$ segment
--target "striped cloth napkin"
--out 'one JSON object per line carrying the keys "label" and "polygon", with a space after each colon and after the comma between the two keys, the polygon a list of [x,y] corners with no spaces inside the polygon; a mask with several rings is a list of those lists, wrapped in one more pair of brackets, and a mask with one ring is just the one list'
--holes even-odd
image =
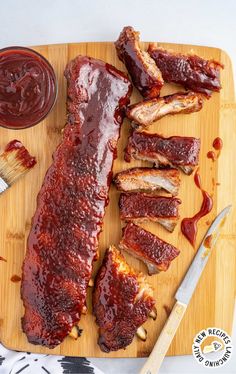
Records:
{"label": "striped cloth napkin", "polygon": [[103,372],[91,364],[89,360],[85,358],[75,357],[69,357],[50,355],[35,354],[27,352],[10,351],[0,344],[0,374],[69,374],[103,374]]}

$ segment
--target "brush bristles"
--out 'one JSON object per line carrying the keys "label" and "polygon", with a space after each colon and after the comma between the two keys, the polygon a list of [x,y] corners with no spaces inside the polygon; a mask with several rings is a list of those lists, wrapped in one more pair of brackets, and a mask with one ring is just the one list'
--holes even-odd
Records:
{"label": "brush bristles", "polygon": [[30,169],[25,166],[24,167],[23,161],[17,158],[18,150],[13,150],[9,152],[4,152],[4,153],[0,155],[0,176],[9,186],[13,184],[15,181],[29,170]]}

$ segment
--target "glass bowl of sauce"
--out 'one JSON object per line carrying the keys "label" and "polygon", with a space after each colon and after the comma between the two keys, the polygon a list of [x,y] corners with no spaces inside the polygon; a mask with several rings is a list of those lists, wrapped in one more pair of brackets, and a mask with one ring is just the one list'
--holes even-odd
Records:
{"label": "glass bowl of sauce", "polygon": [[53,107],[57,96],[57,83],[55,73],[52,66],[42,55],[31,49],[23,47],[9,47],[0,50],[0,126],[10,129],[24,129],[35,125],[42,121],[49,113]]}

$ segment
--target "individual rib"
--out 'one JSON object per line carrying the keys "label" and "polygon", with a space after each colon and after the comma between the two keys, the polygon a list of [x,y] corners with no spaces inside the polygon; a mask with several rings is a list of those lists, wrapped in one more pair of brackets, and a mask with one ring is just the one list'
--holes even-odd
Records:
{"label": "individual rib", "polygon": [[130,106],[127,108],[126,113],[127,117],[133,122],[133,127],[138,127],[147,128],[154,122],[169,114],[173,115],[176,114],[191,113],[196,112],[201,110],[203,105],[203,100],[201,95],[197,93],[192,92],[184,93],[180,92],[175,94],[149,100],[145,100]]}
{"label": "individual rib", "polygon": [[87,288],[91,275],[93,261],[97,258],[98,239],[102,224],[105,208],[108,202],[108,196],[113,160],[116,154],[116,147],[122,121],[123,107],[128,104],[131,91],[131,85],[126,76],[110,65],[102,61],[87,57],[78,56],[67,65],[65,72],[68,84],[68,122],[63,133],[62,141],[53,155],[53,162],[46,175],[37,199],[37,208],[32,221],[32,226],[28,239],[26,255],[23,266],[23,276],[21,293],[25,309],[22,326],[30,343],[43,345],[52,348],[61,343],[80,319],[81,315],[86,309],[86,300]]}
{"label": "individual rib", "polygon": [[124,250],[145,263],[148,269],[149,275],[155,274],[161,271],[165,271],[169,268],[171,261],[175,259],[179,255],[180,251],[172,245],[162,240],[157,236],[148,231],[144,230],[143,228],[134,224],[130,222],[123,230],[123,235],[121,240],[119,244],[120,249]]}
{"label": "individual rib", "polygon": [[164,82],[160,71],[157,67],[154,61],[147,52],[141,51],[139,44],[139,32],[137,32],[130,26],[124,27],[118,39],[115,43],[117,54],[119,58],[125,65],[130,75],[135,86],[144,97],[151,98],[159,96],[160,90]]}
{"label": "individual rib", "polygon": [[200,143],[200,139],[192,137],[186,137],[174,136],[167,138],[165,138],[157,134],[152,134],[145,132],[141,132],[133,131],[129,137],[127,146],[125,150],[125,161],[130,162],[132,158],[135,159],[153,162],[157,167],[164,166],[177,167],[187,174],[191,174],[194,169],[198,164],[199,160]]}
{"label": "individual rib", "polygon": [[93,295],[93,312],[96,318],[96,321],[99,327],[99,336],[98,343],[102,351],[106,352],[115,351],[119,349],[126,348],[132,341],[137,330],[147,319],[155,303],[152,290],[145,278],[141,273],[137,274],[134,271],[127,263],[121,253],[112,245],[106,253],[101,267],[97,275],[95,283],[95,287]]}
{"label": "individual rib", "polygon": [[148,192],[157,191],[163,189],[170,193],[174,196],[178,194],[180,183],[180,174],[178,170],[174,169],[157,169],[153,168],[135,167],[137,168],[128,169],[116,174],[114,181],[118,190],[126,192],[143,191]]}
{"label": "individual rib", "polygon": [[132,221],[136,223],[147,221],[151,221],[156,222],[160,224],[169,231],[172,232],[177,224],[179,217],[178,206],[182,203],[180,199],[168,197],[148,195],[144,193],[121,193],[119,201],[120,215],[120,219],[127,221]]}
{"label": "individual rib", "polygon": [[203,93],[210,97],[212,91],[220,91],[221,87],[220,80],[220,71],[224,66],[220,63],[214,60],[206,60],[196,55],[190,54],[183,55],[185,54],[178,53],[158,47],[151,43],[148,48],[148,52],[155,61],[162,74],[164,81],[179,84],[191,90]]}

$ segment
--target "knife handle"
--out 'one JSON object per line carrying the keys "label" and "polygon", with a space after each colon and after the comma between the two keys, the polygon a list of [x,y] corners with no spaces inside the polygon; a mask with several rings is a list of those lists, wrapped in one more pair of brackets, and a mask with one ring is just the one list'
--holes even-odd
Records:
{"label": "knife handle", "polygon": [[187,306],[186,304],[181,303],[177,301],[174,306],[158,338],[150,355],[142,368],[138,374],[156,374],[159,370],[163,360],[173,339],[181,321],[185,313]]}

